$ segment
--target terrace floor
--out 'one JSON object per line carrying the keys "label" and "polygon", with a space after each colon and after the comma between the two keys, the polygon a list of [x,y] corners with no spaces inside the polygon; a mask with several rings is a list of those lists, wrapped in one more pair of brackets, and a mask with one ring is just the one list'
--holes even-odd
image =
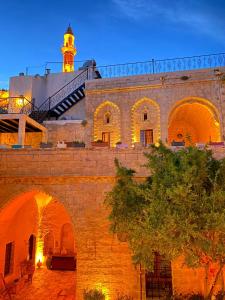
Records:
{"label": "terrace floor", "polygon": [[26,283],[21,289],[17,291],[16,295],[13,295],[12,299],[15,300],[75,300],[75,289],[76,273],[72,271],[53,271],[46,269],[35,270],[32,283]]}

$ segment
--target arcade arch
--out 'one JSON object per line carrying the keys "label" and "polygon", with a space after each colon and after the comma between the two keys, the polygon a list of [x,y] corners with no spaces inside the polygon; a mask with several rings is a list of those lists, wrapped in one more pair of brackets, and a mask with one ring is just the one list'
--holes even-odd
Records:
{"label": "arcade arch", "polygon": [[[0,228],[4,228],[0,233],[0,273],[5,274],[5,278],[6,282],[11,282],[20,279],[22,265],[27,262],[33,262],[37,267],[39,261],[45,267],[46,259],[53,259],[53,255],[64,257],[68,254],[74,258],[74,265],[75,267],[76,253],[74,228],[70,217],[63,204],[57,200],[52,196],[42,192],[36,191],[32,191],[18,195],[11,200],[0,210]],[[61,241],[63,231],[64,237],[63,244]],[[74,285],[75,283],[75,274],[74,276]],[[65,232],[67,234],[65,239]],[[64,247],[62,252],[62,246]]]}
{"label": "arcade arch", "polygon": [[190,144],[201,143],[218,142],[221,140],[220,125],[219,115],[217,110],[215,106],[207,100],[203,99],[195,98],[185,99],[177,103],[172,110],[169,116],[168,125],[168,143],[172,144],[175,142],[184,142],[186,146]]}
{"label": "arcade arch", "polygon": [[115,147],[116,143],[121,141],[121,115],[120,110],[118,106],[112,102],[108,101],[105,101],[97,107],[94,113],[94,141],[96,141],[100,140],[104,142],[107,142],[111,147]]}
{"label": "arcade arch", "polygon": [[150,144],[158,142],[160,138],[160,109],[158,104],[154,101],[150,99],[146,98],[142,98],[136,102],[133,106],[131,111],[132,125],[132,143],[140,143],[147,147]]}

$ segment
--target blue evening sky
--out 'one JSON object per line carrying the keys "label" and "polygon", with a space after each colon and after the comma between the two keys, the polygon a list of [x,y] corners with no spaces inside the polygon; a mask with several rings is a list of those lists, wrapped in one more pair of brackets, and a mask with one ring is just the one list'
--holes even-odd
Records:
{"label": "blue evening sky", "polygon": [[[62,61],[60,49],[63,41],[63,35],[70,22],[75,35],[78,54],[75,60],[84,60],[94,58],[99,65],[122,63],[149,60],[153,58],[168,58],[225,52],[225,0],[219,0],[84,0],[1,0],[0,31],[1,40],[0,55],[0,88],[7,88],[9,77],[25,71],[27,66],[42,66],[48,61]],[[41,68],[30,68],[28,72],[41,73]]]}

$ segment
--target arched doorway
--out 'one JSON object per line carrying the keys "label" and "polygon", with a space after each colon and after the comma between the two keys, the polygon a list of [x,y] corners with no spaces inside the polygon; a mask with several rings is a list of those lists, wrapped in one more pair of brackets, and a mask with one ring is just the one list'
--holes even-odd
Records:
{"label": "arched doorway", "polygon": [[[74,242],[75,238],[72,222],[70,216],[62,203],[57,200],[52,196],[42,192],[36,191],[22,193],[18,196],[8,201],[7,205],[0,211],[0,227],[5,229],[0,232],[0,273],[2,273],[7,283],[12,283],[16,278],[16,282],[22,282],[24,276],[29,276],[28,269],[24,267],[22,272],[22,266],[27,266],[31,264],[33,269],[34,266],[38,267],[38,260],[42,263],[40,272],[36,270],[33,277],[32,284],[26,292],[26,288],[18,292],[17,299],[22,300],[32,293],[35,299],[36,294],[38,299],[40,291],[44,299],[48,299],[50,295],[57,295],[65,288],[65,282],[67,282],[68,290],[75,298],[76,288],[76,275],[74,269],[70,268],[72,254],[70,260],[67,264],[69,272],[56,272],[53,270],[48,270],[45,265],[45,259],[48,254],[57,258],[67,259],[68,258],[55,248],[56,244],[60,245],[61,241],[61,229],[64,224],[69,224],[71,229],[71,233]],[[48,282],[48,285],[40,285],[40,282]],[[49,251],[43,251],[47,247]],[[57,270],[56,263],[54,268]],[[57,288],[56,286],[54,282],[57,282]]]}
{"label": "arched doorway", "polygon": [[179,142],[183,142],[187,145],[198,143],[218,142],[221,140],[220,133],[220,123],[217,111],[216,109],[209,101],[196,99],[188,99],[180,102],[175,106],[170,114],[169,118],[168,127],[168,142],[170,145]]}
{"label": "arched doorway", "polygon": [[132,128],[132,144],[139,143],[144,146],[148,146],[159,141],[160,139],[160,109],[158,104],[154,101],[150,99],[146,98],[142,98],[136,102],[133,106],[131,110]]}
{"label": "arched doorway", "polygon": [[106,102],[101,103],[96,109],[94,113],[94,134],[93,138],[95,142],[100,140],[101,141],[108,143],[110,147],[115,147],[117,142],[121,142],[121,115],[119,107],[114,103],[109,101],[104,101]]}

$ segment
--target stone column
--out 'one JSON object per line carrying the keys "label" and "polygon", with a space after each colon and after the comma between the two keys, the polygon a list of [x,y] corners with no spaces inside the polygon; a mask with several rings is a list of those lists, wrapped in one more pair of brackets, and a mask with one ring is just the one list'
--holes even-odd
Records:
{"label": "stone column", "polygon": [[19,118],[18,136],[18,144],[24,146],[25,140],[25,135],[26,121],[26,117],[25,115],[21,115]]}
{"label": "stone column", "polygon": [[42,131],[42,141],[43,143],[47,143],[47,130],[43,130],[45,131]]}

